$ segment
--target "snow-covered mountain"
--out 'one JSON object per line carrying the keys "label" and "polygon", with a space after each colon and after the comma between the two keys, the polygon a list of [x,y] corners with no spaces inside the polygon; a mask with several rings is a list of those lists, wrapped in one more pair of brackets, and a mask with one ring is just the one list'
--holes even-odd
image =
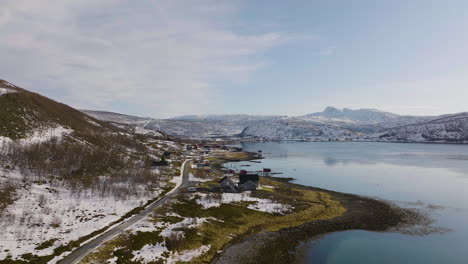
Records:
{"label": "snow-covered mountain", "polygon": [[208,122],[215,122],[242,123],[254,121],[271,120],[287,117],[286,116],[272,115],[259,115],[237,114],[233,114],[231,115],[188,115],[171,118],[169,120],[189,121]]}
{"label": "snow-covered mountain", "polygon": [[333,107],[328,107],[322,112],[314,113],[304,116],[311,118],[317,117],[334,120],[341,120],[345,121],[358,122],[371,124],[375,124],[389,121],[395,119],[399,117],[398,115],[387,112],[380,111],[375,109],[360,109],[354,110],[346,108],[341,110]]}
{"label": "snow-covered mountain", "polygon": [[284,119],[280,120],[275,120],[263,122],[259,122],[250,125],[245,128],[240,135],[240,137],[247,138],[254,138],[268,140],[349,140],[359,138],[362,134],[343,127],[328,125],[317,125],[306,122],[303,122],[292,119]]}
{"label": "snow-covered mountain", "polygon": [[341,110],[333,107],[328,107],[322,112],[314,113],[303,116],[302,119],[312,121],[326,123],[333,123],[352,126],[357,125],[361,126],[368,125],[374,126],[377,129],[385,128],[418,123],[428,121],[435,117],[429,116],[403,116],[374,109],[358,109],[356,110],[345,108]]}
{"label": "snow-covered mountain", "polygon": [[117,126],[124,125],[135,127],[135,132],[152,130],[178,137],[189,138],[201,138],[224,137],[231,137],[240,134],[245,127],[244,122],[229,122],[221,119],[216,121],[212,119],[206,120],[203,118],[192,118],[186,117],[170,119],[158,119],[138,117],[109,112],[86,110],[81,110],[91,116],[102,121],[110,122]]}
{"label": "snow-covered mountain", "polygon": [[466,118],[462,118],[465,114],[437,116],[404,116],[373,109],[360,109],[354,110],[345,108],[341,110],[333,107],[327,107],[324,111],[301,116],[292,117],[276,115],[191,115],[165,119],[156,119],[136,117],[107,112],[91,111],[84,111],[88,114],[100,120],[112,122],[117,125],[122,123],[147,130],[160,131],[175,136],[187,138],[202,138],[235,137],[274,140],[362,140],[385,141],[416,141],[420,142],[437,141],[453,142],[461,140],[464,136]]}
{"label": "snow-covered mountain", "polygon": [[458,113],[460,114],[446,115],[440,118],[437,118],[427,122],[396,127],[374,134],[371,138],[382,141],[392,141],[415,142],[445,142],[468,143],[468,113]]}

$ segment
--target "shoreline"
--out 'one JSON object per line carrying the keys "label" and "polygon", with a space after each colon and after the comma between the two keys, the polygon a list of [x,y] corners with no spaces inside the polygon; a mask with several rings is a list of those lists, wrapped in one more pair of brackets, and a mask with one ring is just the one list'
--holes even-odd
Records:
{"label": "shoreline", "polygon": [[468,141],[464,142],[457,142],[435,141],[390,141],[368,140],[314,140],[292,139],[267,139],[263,140],[259,139],[252,139],[234,138],[231,140],[226,140],[227,142],[244,143],[244,142],[249,143],[266,143],[270,142],[281,143],[294,143],[298,142],[303,143],[329,143],[333,142],[356,143],[390,143],[411,144],[433,144],[462,145],[468,145]]}
{"label": "shoreline", "polygon": [[330,195],[347,209],[343,215],[327,220],[321,220],[309,222],[295,227],[286,228],[273,232],[258,233],[247,237],[242,237],[231,242],[219,254],[215,256],[211,263],[216,264],[253,263],[251,264],[266,263],[298,263],[302,256],[300,246],[304,242],[328,234],[336,232],[355,230],[361,230],[377,232],[400,231],[400,228],[410,228],[421,223],[430,222],[425,215],[412,209],[405,209],[389,202],[373,198],[327,190],[315,187],[291,183],[293,178],[270,177],[263,178],[281,182],[292,188],[304,189],[308,190],[324,192]]}

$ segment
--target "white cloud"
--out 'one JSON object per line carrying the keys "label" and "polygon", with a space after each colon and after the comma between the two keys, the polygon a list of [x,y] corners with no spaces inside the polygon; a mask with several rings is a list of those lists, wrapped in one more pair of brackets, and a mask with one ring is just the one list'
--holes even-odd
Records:
{"label": "white cloud", "polygon": [[267,63],[260,54],[266,50],[288,41],[288,37],[279,32],[269,32],[253,35],[246,35],[235,32],[228,23],[235,20],[237,9],[233,1],[198,0],[189,2],[177,0],[141,1],[106,0],[46,0],[40,1],[18,0],[3,0],[0,9],[0,70],[5,78],[39,92],[45,92],[76,107],[109,109],[122,102],[135,106],[135,112],[149,111],[144,114],[156,116],[170,116],[204,111],[210,107],[210,103],[216,100],[217,91],[213,83],[224,81],[232,82],[248,80],[250,74]]}

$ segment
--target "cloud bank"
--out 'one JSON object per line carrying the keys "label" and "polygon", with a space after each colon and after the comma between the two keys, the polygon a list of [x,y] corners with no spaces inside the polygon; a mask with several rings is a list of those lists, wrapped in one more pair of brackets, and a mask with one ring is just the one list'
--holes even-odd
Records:
{"label": "cloud bank", "polygon": [[238,10],[237,1],[197,0],[193,1],[171,0],[126,1],[120,0],[44,0],[40,1],[18,0],[3,0],[0,9],[0,77],[17,83],[28,89],[46,94],[76,107],[109,110],[124,109],[129,113],[164,117],[190,113],[200,113],[213,107],[218,100],[219,84],[223,82],[247,81],[251,74],[268,62],[262,57],[262,53],[287,41],[288,37],[281,32],[241,33],[234,30]]}

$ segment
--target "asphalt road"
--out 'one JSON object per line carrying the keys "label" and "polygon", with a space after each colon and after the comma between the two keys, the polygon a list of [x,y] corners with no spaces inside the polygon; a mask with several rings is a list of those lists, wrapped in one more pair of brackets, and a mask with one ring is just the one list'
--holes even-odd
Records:
{"label": "asphalt road", "polygon": [[76,249],[57,263],[61,264],[74,264],[79,262],[86,256],[97,248],[105,242],[115,237],[120,234],[126,229],[144,218],[153,212],[157,208],[165,204],[175,196],[179,194],[181,190],[188,187],[189,185],[188,168],[189,160],[186,160],[182,165],[183,174],[182,175],[182,183],[175,189],[170,192],[165,196],[159,200],[150,205],[144,210],[140,213],[124,221],[120,224],[108,230],[92,240]]}

